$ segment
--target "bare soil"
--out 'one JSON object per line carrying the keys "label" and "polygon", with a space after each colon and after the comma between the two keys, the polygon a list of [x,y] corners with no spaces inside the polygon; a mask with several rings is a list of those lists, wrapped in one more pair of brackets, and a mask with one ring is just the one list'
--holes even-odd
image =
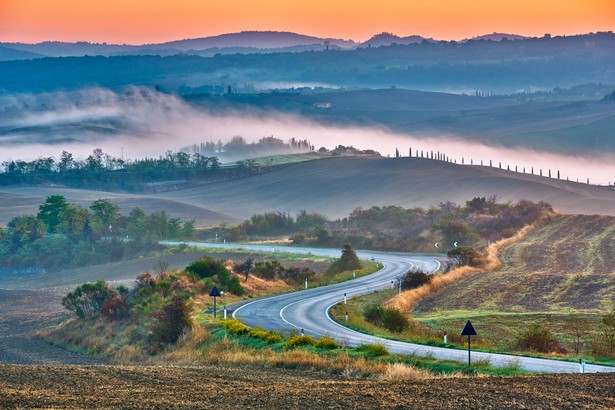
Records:
{"label": "bare soil", "polygon": [[615,374],[544,376],[433,379],[417,381],[350,380],[341,376],[326,375],[318,372],[234,366],[182,367],[58,366],[29,366],[1,365],[0,370],[0,408],[203,408],[234,409],[243,407],[272,409],[280,408],[344,409],[367,408],[422,408],[437,409],[460,408],[502,409],[603,409],[615,407]]}

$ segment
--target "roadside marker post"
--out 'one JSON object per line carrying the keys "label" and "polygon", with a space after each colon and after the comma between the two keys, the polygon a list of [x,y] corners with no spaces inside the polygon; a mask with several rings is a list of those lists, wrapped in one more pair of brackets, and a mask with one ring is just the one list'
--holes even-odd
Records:
{"label": "roadside marker post", "polygon": [[391,289],[395,288],[394,287],[394,280],[391,280]]}
{"label": "roadside marker post", "polygon": [[471,366],[471,336],[473,336],[477,335],[477,334],[473,326],[470,321],[471,320],[468,320],[461,334],[461,336],[467,336],[468,338],[468,365]]}
{"label": "roadside marker post", "polygon": [[348,316],[349,318],[348,314],[348,311],[346,311],[345,317],[345,321],[348,322]]}
{"label": "roadside marker post", "polygon": [[356,278],[356,273],[353,269],[352,276],[353,274],[353,278]]}
{"label": "roadside marker post", "polygon": [[346,306],[347,302],[347,295],[345,291],[344,296],[344,303]]}
{"label": "roadside marker post", "polygon": [[223,313],[223,317],[226,321],[227,317],[227,311],[226,306],[224,306]]}
{"label": "roadside marker post", "polygon": [[214,298],[214,318],[216,318],[216,309],[217,311],[216,302],[216,298],[221,296],[221,294],[219,290],[218,290],[216,286],[214,286],[209,296]]}
{"label": "roadside marker post", "polygon": [[447,344],[447,331],[444,331],[443,336],[443,340],[444,344]]}
{"label": "roadside marker post", "polygon": [[305,289],[308,289],[308,280],[306,276],[305,281]]}

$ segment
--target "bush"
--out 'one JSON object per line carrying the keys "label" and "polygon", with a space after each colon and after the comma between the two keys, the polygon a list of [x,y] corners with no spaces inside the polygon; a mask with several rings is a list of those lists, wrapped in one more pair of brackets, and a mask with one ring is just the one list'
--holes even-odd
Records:
{"label": "bush", "polygon": [[100,311],[106,299],[112,291],[108,284],[104,281],[99,281],[95,283],[86,283],[76,288],[74,292],[69,292],[62,300],[62,305],[67,309],[75,313],[76,317],[83,318],[89,316]]}
{"label": "bush", "polygon": [[232,334],[257,338],[262,340],[268,344],[273,344],[279,342],[283,340],[283,336],[279,332],[268,331],[260,329],[253,329],[234,319],[229,319],[221,322],[222,327],[228,332]]}
{"label": "bush", "polygon": [[382,323],[384,327],[388,330],[396,333],[400,333],[406,329],[409,325],[409,322],[407,318],[403,313],[398,310],[394,308],[387,308],[382,311]]}
{"label": "bush", "polygon": [[485,261],[484,257],[477,251],[471,247],[462,246],[451,250],[447,253],[447,256],[456,260],[459,265],[464,266],[466,265],[474,267],[481,267],[484,265]]}
{"label": "bush", "polygon": [[198,280],[203,280],[209,288],[210,284],[207,280],[209,279],[218,284],[222,290],[228,291],[238,296],[243,295],[244,291],[238,278],[230,273],[226,267],[224,262],[220,260],[215,260],[208,256],[204,256],[186,267],[185,271],[189,273]]}
{"label": "bush", "polygon": [[366,321],[372,324],[378,326],[382,326],[382,321],[383,309],[378,303],[373,303],[364,308],[363,315]]}
{"label": "bush", "polygon": [[301,283],[307,278],[311,282],[317,274],[308,268],[303,268],[296,266],[289,266],[288,268],[284,269],[279,273],[278,277],[288,283],[294,284]]}
{"label": "bush", "polygon": [[529,328],[521,333],[516,342],[516,346],[518,349],[535,351],[542,353],[560,353],[565,354],[566,350],[558,339],[557,340],[549,329],[539,324],[535,323]]}
{"label": "bush", "polygon": [[272,261],[262,262],[257,262],[255,265],[252,273],[260,278],[268,280],[272,280],[280,276],[284,269],[277,259]]}
{"label": "bush", "polygon": [[150,349],[152,353],[159,352],[166,346],[175,343],[186,329],[192,327],[192,322],[190,316],[190,305],[185,299],[179,296],[174,296],[157,311],[151,315],[155,320],[150,338],[151,344]]}
{"label": "bush", "polygon": [[388,350],[384,344],[380,343],[373,344],[362,344],[358,346],[357,350],[366,354],[373,357],[384,356],[389,354]]}
{"label": "bush", "polygon": [[401,280],[401,285],[402,289],[411,289],[419,287],[430,282],[432,277],[425,272],[421,270],[415,270],[417,269],[408,271],[404,274]]}
{"label": "bush", "polygon": [[337,273],[345,271],[353,270],[362,268],[360,261],[350,244],[345,244],[343,247],[342,254],[340,258],[334,262],[332,264],[328,269],[327,273]]}
{"label": "bush", "polygon": [[316,342],[316,341],[312,336],[306,335],[292,335],[287,341],[285,347],[288,348],[292,348],[302,346],[315,346]]}
{"label": "bush", "polygon": [[125,317],[129,315],[129,308],[127,302],[127,298],[128,294],[116,291],[108,296],[105,300],[101,308],[102,315],[111,320]]}
{"label": "bush", "polygon": [[328,349],[335,349],[340,348],[340,346],[336,341],[329,337],[323,337],[319,339],[318,339],[315,344],[314,346],[317,348]]}

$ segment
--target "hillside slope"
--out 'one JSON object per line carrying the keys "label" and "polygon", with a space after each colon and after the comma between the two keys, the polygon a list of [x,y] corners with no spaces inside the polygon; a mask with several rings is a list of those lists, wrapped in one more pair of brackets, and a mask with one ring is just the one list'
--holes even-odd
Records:
{"label": "hillside slope", "polygon": [[533,312],[570,313],[574,312],[611,311],[615,306],[615,217],[609,216],[565,215],[529,234],[526,238],[504,250],[502,256],[506,266],[499,271],[483,273],[467,277],[452,285],[420,301],[415,310],[420,315],[440,314],[444,316],[446,311],[466,311],[475,313],[489,311],[516,313]]}
{"label": "hillside slope", "polygon": [[615,215],[615,193],[606,188],[505,171],[496,168],[460,165],[425,159],[407,157],[398,159],[378,158],[331,158],[292,165],[267,173],[248,178],[178,191],[159,194],[161,198],[178,201],[245,218],[257,213],[275,210],[294,213],[302,209],[323,214],[329,217],[343,217],[357,207],[367,208],[376,205],[397,205],[405,207],[428,207],[443,201],[462,203],[474,197],[495,195],[504,200],[516,201],[522,199],[549,202],[562,213],[599,214]]}
{"label": "hillside slope", "polygon": [[258,213],[273,211],[289,212],[293,215],[303,209],[333,218],[342,218],[358,207],[396,205],[408,208],[436,205],[440,202],[451,201],[462,204],[473,197],[497,195],[501,200],[517,201],[523,199],[548,202],[562,213],[615,215],[615,193],[604,187],[575,183],[487,167],[462,165],[417,158],[353,158],[341,157],[323,159],[288,165],[270,172],[246,178],[210,184],[187,189],[156,194],[132,194],[50,187],[0,187],[0,226],[16,216],[35,212],[48,195],[61,194],[69,201],[87,206],[96,199],[107,198],[120,205],[125,212],[138,205],[149,212],[165,209],[170,215],[195,220],[199,226],[223,223],[235,223]]}

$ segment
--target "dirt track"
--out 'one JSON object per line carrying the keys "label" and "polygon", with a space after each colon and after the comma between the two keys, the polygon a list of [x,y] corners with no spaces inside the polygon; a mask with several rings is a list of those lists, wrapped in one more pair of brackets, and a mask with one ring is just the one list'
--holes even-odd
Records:
{"label": "dirt track", "polygon": [[348,409],[361,408],[487,408],[500,409],[513,408],[594,409],[615,407],[615,374],[594,375],[534,376],[508,378],[440,379],[401,382],[351,380],[319,373],[274,369],[220,366],[185,368],[154,367],[68,366],[26,366],[4,365],[0,367],[0,408],[52,407],[57,408],[202,408],[233,409],[242,407],[271,409],[278,408]]}

